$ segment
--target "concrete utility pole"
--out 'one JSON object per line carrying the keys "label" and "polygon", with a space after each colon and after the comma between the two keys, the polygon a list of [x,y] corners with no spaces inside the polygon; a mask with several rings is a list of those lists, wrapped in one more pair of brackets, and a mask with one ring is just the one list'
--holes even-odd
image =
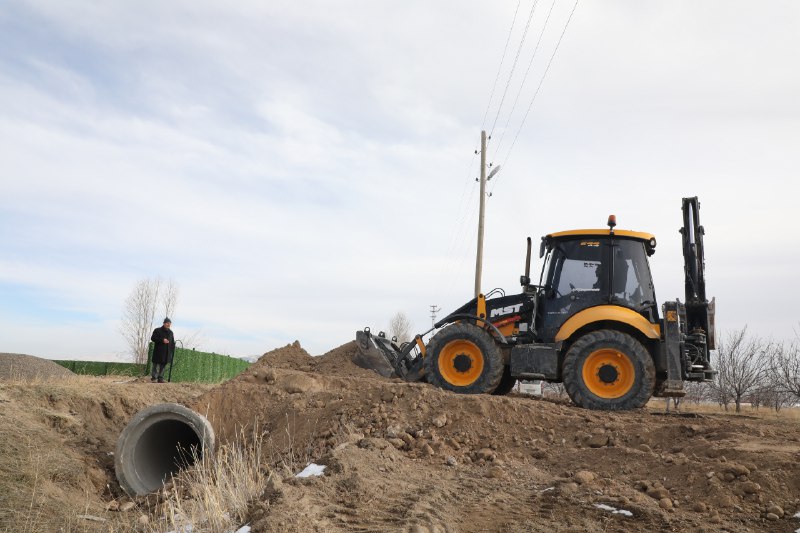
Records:
{"label": "concrete utility pole", "polygon": [[435,325],[437,314],[441,309],[441,308],[434,304],[430,306],[432,324],[431,322],[433,328]]}
{"label": "concrete utility pole", "polygon": [[475,298],[479,295],[481,291],[482,259],[483,253],[484,226],[485,210],[486,167],[486,144],[487,138],[485,130],[481,132],[480,171],[480,188],[479,211],[477,246],[476,268],[475,279]]}

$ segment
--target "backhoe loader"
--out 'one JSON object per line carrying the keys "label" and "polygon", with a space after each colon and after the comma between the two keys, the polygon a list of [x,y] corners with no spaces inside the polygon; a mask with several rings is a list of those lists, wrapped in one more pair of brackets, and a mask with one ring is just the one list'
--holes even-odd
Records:
{"label": "backhoe loader", "polygon": [[[666,301],[659,311],[648,261],[656,249],[656,238],[648,233],[616,229],[616,217],[610,215],[607,229],[590,229],[555,232],[542,237],[539,256],[544,259],[538,284],[530,282],[531,239],[527,238],[527,256],[519,294],[506,295],[501,288],[477,296],[407,343],[399,343],[382,332],[376,335],[367,328],[355,334],[359,350],[353,361],[385,376],[426,382],[457,393],[507,394],[518,380],[562,381],[573,403],[589,409],[622,410],[643,407],[652,396],[677,397],[685,395],[684,381],[710,381],[716,373],[710,360],[715,340],[714,323],[715,301],[705,298],[704,228],[699,224],[699,202],[696,196],[682,200],[685,301]],[[424,338],[435,332],[426,344]]]}

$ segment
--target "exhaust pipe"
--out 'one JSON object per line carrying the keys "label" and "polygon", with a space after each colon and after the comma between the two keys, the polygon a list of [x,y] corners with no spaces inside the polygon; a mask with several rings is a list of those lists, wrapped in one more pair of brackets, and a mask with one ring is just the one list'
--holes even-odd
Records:
{"label": "exhaust pipe", "polygon": [[132,497],[149,494],[161,488],[171,477],[207,454],[214,454],[215,436],[212,426],[205,417],[186,407],[175,403],[165,403],[148,407],[137,413],[123,430],[118,439],[115,456],[115,473],[122,489]]}

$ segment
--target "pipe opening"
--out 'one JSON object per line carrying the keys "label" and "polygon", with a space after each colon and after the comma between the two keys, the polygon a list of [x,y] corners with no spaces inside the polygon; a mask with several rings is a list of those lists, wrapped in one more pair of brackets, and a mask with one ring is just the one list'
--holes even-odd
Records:
{"label": "pipe opening", "polygon": [[182,469],[192,465],[205,454],[213,453],[214,445],[214,433],[207,419],[201,415],[179,404],[166,403],[149,407],[141,411],[134,416],[119,437],[115,459],[115,468],[118,481],[125,492],[132,496],[144,495],[158,490]]}
{"label": "pipe opening", "polygon": [[144,431],[136,444],[134,455],[134,461],[139,475],[143,483],[152,490],[156,490],[182,469],[194,464],[195,460],[202,457],[202,443],[201,438],[190,425],[181,420],[163,420],[150,426]]}

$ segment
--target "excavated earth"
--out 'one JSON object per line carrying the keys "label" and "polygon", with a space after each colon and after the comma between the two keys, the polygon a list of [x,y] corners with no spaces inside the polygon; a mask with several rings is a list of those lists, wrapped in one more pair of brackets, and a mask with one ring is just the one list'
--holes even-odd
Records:
{"label": "excavated earth", "polygon": [[[800,525],[800,425],[795,418],[776,419],[718,414],[665,414],[655,410],[615,413],[588,411],[563,402],[536,399],[526,396],[466,396],[449,393],[425,384],[410,384],[386,379],[352,364],[356,343],[349,343],[320,357],[312,357],[296,343],[266,354],[240,376],[200,396],[191,406],[208,416],[223,442],[244,431],[265,433],[275,454],[272,467],[282,473],[283,483],[270,489],[251,506],[250,521],[254,531],[347,531],[480,532],[485,531],[580,532],[623,531],[795,531]],[[310,461],[327,466],[324,476],[300,480],[293,475]]]}
{"label": "excavated earth", "polygon": [[[587,411],[558,400],[545,400],[524,396],[463,396],[427,386],[385,379],[350,362],[356,346],[352,342],[313,358],[297,343],[269,352],[238,377],[219,386],[136,383],[74,377],[59,381],[0,381],[0,531],[126,531],[119,512],[107,511],[108,502],[125,502],[113,474],[113,452],[117,436],[135,411],[161,401],[181,402],[209,417],[222,444],[243,435],[265,438],[265,467],[274,473],[268,489],[250,505],[248,521],[254,532],[453,532],[750,531],[795,532],[800,526],[800,427],[799,419],[783,412],[779,417],[712,414],[662,414],[662,407],[619,413]],[[301,479],[294,477],[309,461],[326,466],[324,476]],[[129,512],[132,523],[144,508]]]}

